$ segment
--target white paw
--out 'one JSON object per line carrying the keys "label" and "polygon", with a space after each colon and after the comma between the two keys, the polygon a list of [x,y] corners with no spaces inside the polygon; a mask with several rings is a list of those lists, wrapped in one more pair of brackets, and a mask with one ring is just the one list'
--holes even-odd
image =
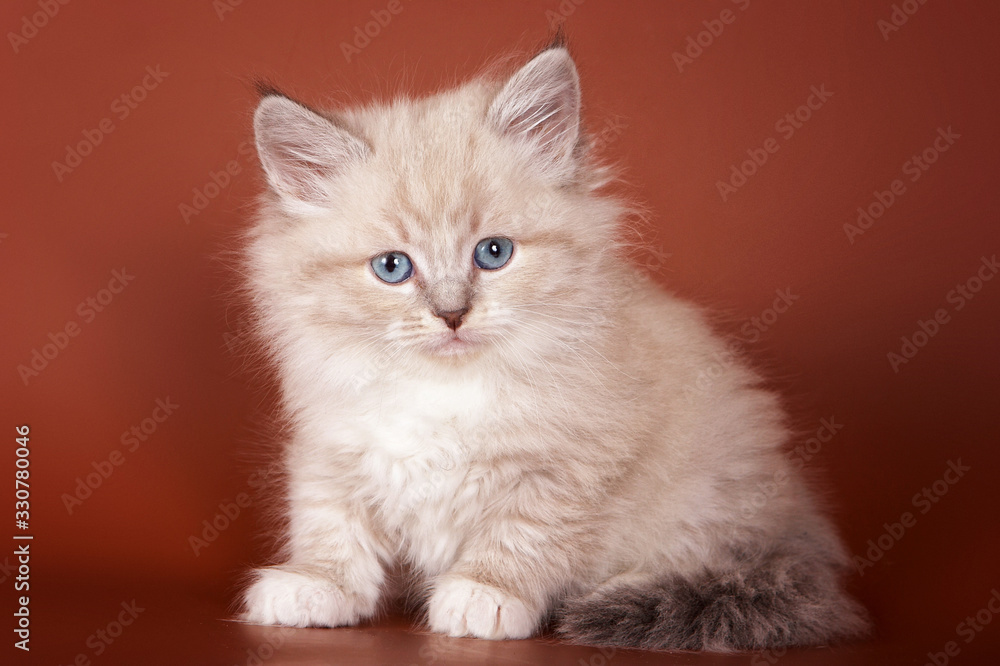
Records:
{"label": "white paw", "polygon": [[465,578],[445,579],[439,583],[429,601],[428,618],[431,630],[455,637],[470,636],[487,639],[521,639],[530,637],[534,632],[541,618],[541,611],[533,611],[521,600],[494,587],[480,584]]}
{"label": "white paw", "polygon": [[281,625],[299,627],[332,627],[356,624],[359,620],[372,614],[375,609],[375,601],[365,601],[356,595],[347,593],[330,579],[319,575],[287,568],[275,567],[257,570],[257,580],[245,591],[243,620],[252,624]]}

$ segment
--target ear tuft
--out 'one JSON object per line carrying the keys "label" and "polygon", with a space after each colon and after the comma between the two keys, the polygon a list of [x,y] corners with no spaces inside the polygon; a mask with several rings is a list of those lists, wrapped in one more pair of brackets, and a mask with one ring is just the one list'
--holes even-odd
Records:
{"label": "ear tuft", "polygon": [[352,165],[365,157],[369,151],[365,143],[344,129],[302,105],[278,93],[272,88],[267,88],[254,116],[254,126],[257,150],[270,185],[283,198],[316,206],[329,206],[330,182]]}
{"label": "ear tuft", "polygon": [[574,63],[564,46],[560,45],[543,51],[513,76],[493,101],[488,113],[489,120],[500,133],[526,143],[530,149],[534,160],[543,170],[560,178],[570,178],[576,166],[574,154],[580,131],[580,95],[579,78]]}
{"label": "ear tuft", "polygon": [[259,98],[262,99],[269,96],[277,96],[288,97],[280,89],[269,80],[261,78],[253,79],[252,85]]}
{"label": "ear tuft", "polygon": [[565,30],[564,23],[560,22],[557,27],[556,31],[546,49],[550,49],[561,48],[566,49],[568,45],[568,41]]}

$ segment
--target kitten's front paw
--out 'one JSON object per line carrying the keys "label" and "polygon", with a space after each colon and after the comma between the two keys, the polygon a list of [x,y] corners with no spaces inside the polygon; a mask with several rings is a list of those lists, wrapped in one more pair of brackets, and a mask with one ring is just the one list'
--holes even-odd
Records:
{"label": "kitten's front paw", "polygon": [[375,609],[375,602],[345,591],[332,580],[317,573],[290,568],[274,567],[257,570],[257,580],[245,591],[243,621],[255,624],[280,625],[299,627],[332,627],[356,624],[360,620],[373,614]]}
{"label": "kitten's front paw", "polygon": [[470,636],[487,639],[524,639],[533,634],[541,618],[541,611],[532,610],[521,600],[494,587],[480,584],[466,578],[453,578],[439,583],[429,601],[428,618],[431,630],[455,637]]}

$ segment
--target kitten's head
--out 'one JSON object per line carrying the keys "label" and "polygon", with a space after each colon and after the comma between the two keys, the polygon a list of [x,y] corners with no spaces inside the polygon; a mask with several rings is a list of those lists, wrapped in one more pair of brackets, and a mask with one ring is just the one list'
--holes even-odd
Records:
{"label": "kitten's head", "polygon": [[586,142],[581,134],[579,81],[574,64],[564,47],[545,50],[503,83],[482,79],[431,97],[320,114],[279,94],[265,95],[254,117],[257,147],[270,188],[254,233],[249,255],[252,284],[273,333],[305,334],[329,344],[330,352],[454,365],[492,356],[513,361],[569,353],[567,339],[604,320],[614,259],[615,229],[621,210],[615,201],[595,195],[601,173],[586,160]]}

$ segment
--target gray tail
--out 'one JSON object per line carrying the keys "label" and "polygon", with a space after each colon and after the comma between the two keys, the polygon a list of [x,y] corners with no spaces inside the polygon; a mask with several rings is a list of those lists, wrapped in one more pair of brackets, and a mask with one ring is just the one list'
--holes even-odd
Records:
{"label": "gray tail", "polygon": [[681,649],[723,652],[825,644],[867,636],[870,626],[864,608],[841,590],[841,566],[828,561],[820,562],[798,554],[773,552],[755,557],[735,557],[733,566],[720,571],[706,571],[694,576],[671,575],[644,587],[625,586],[596,592],[569,600],[556,614],[556,630],[570,641],[594,645],[606,645],[657,650]]}

